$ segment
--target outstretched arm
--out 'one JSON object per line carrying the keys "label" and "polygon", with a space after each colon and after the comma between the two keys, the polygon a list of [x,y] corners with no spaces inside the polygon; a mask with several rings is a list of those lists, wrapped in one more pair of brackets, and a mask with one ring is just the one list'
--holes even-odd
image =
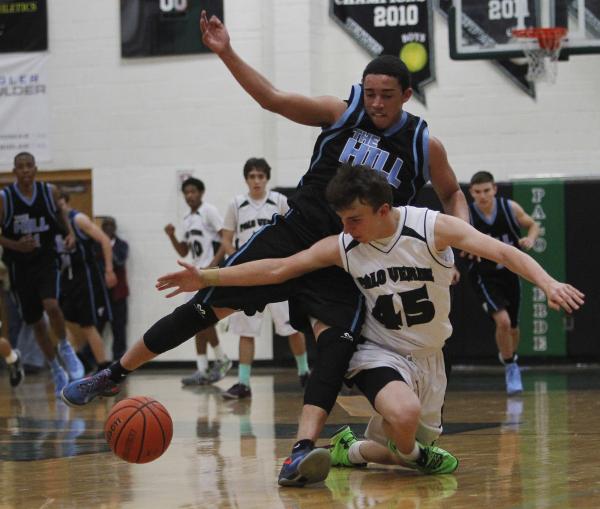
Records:
{"label": "outstretched arm", "polygon": [[248,64],[233,50],[227,29],[220,19],[214,15],[208,19],[206,11],[202,11],[200,21],[203,43],[220,57],[233,76],[249,95],[263,108],[281,115],[297,123],[319,127],[331,125],[343,114],[347,107],[346,103],[337,97],[325,96],[311,98],[300,94],[285,92],[277,89],[263,76]]}
{"label": "outstretched arm", "polygon": [[210,286],[257,286],[280,283],[318,269],[333,265],[342,266],[338,243],[338,236],[330,236],[320,241],[308,249],[286,258],[264,259],[224,268],[199,270],[190,264],[178,260],[184,270],[159,277],[156,286],[159,291],[174,289],[167,297],[171,297],[180,293],[194,291]]}
{"label": "outstretched arm", "polygon": [[514,216],[521,228],[527,229],[527,235],[519,240],[520,247],[526,250],[530,250],[533,246],[540,232],[540,225],[528,214],[524,210],[519,204],[511,200],[509,203]]}
{"label": "outstretched arm", "polygon": [[556,310],[562,308],[569,312],[576,310],[584,303],[584,294],[570,285],[558,282],[554,279],[530,256],[514,247],[483,234],[465,222],[451,216],[439,214],[435,226],[435,240],[436,248],[441,251],[449,246],[457,248],[481,257],[495,261],[503,265],[513,272],[521,276],[541,288],[546,294],[549,306]]}

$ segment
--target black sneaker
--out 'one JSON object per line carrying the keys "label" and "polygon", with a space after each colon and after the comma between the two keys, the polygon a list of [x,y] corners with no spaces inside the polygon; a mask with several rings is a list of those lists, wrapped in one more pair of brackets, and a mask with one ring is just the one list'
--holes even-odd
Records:
{"label": "black sneaker", "polygon": [[14,352],[18,359],[14,363],[8,364],[7,362],[7,366],[9,374],[10,385],[13,387],[17,387],[24,379],[25,375],[24,370],[21,363],[21,356],[19,351],[15,349]]}
{"label": "black sneaker", "polygon": [[236,383],[226,391],[221,394],[224,399],[243,399],[251,397],[251,388],[241,383]]}

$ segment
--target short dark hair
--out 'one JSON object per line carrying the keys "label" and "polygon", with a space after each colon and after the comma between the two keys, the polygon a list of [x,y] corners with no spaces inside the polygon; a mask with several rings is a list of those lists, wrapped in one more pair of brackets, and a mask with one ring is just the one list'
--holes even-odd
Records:
{"label": "short dark hair", "polygon": [[114,217],[110,216],[104,216],[103,215],[101,224],[103,225],[108,224],[113,224],[116,230],[117,224],[116,220]]}
{"label": "short dark hair", "polygon": [[15,168],[17,163],[17,158],[25,156],[30,156],[33,161],[34,165],[35,163],[35,157],[31,153],[24,151],[15,155],[13,164],[14,164]]}
{"label": "short dark hair", "polygon": [[363,72],[363,81],[368,74],[381,74],[390,76],[396,78],[403,92],[411,87],[411,76],[409,71],[404,62],[397,57],[392,55],[380,55],[369,62]]}
{"label": "short dark hair", "polygon": [[201,180],[194,177],[188,177],[187,179],[183,181],[181,188],[181,190],[183,193],[186,187],[191,185],[195,187],[200,192],[204,192],[205,190],[205,186],[204,184]]}
{"label": "short dark hair", "polygon": [[485,171],[479,171],[472,176],[470,181],[470,185],[489,183],[495,184],[494,176],[489,172]]}
{"label": "short dark hair", "polygon": [[65,202],[69,203],[70,199],[70,195],[69,192],[64,189],[59,187],[58,191],[59,193],[59,198],[61,198],[65,200]]}
{"label": "short dark hair", "polygon": [[393,201],[393,197],[391,188],[385,177],[378,171],[374,170],[367,166],[361,165],[353,166],[349,164],[343,164],[338,169],[336,174],[329,183],[326,190],[326,199],[336,211],[344,210],[350,207],[355,200],[357,199],[364,204],[370,205],[374,211],[378,209],[386,203],[392,206]]}
{"label": "short dark hair", "polygon": [[244,178],[247,179],[248,174],[254,169],[264,172],[268,181],[270,178],[271,173],[271,168],[267,162],[264,158],[253,158],[248,159],[244,165],[243,172]]}

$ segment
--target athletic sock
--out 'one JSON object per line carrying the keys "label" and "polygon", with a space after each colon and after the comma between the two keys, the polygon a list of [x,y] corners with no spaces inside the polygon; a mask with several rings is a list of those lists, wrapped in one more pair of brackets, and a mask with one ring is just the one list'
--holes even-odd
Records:
{"label": "athletic sock", "polygon": [[416,440],[414,446],[414,447],[411,453],[407,454],[401,453],[398,449],[397,452],[398,456],[402,459],[410,463],[413,463],[419,458],[420,454],[420,450],[418,446]]}
{"label": "athletic sock", "polygon": [[224,361],[226,358],[226,356],[219,343],[218,345],[214,346],[213,349],[216,359],[220,361]]}
{"label": "athletic sock", "polygon": [[244,364],[240,363],[238,367],[238,382],[248,387],[250,386],[251,364]]}
{"label": "athletic sock", "polygon": [[116,361],[108,367],[111,373],[109,377],[112,381],[116,383],[120,383],[125,380],[126,376],[132,372],[126,369],[121,365],[120,361]]}
{"label": "athletic sock", "polygon": [[13,349],[11,352],[8,357],[5,358],[6,363],[8,364],[12,364],[16,362],[18,359],[18,357]]}
{"label": "athletic sock", "polygon": [[357,441],[350,446],[348,452],[348,457],[350,461],[354,464],[362,464],[367,463],[367,461],[360,452],[360,445],[363,441]]}
{"label": "athletic sock", "polygon": [[309,372],[309,370],[307,358],[307,354],[305,351],[305,353],[298,355],[295,356],[295,360],[297,365],[298,375],[302,375]]}
{"label": "athletic sock", "polygon": [[202,355],[197,355],[196,360],[197,366],[197,370],[203,373],[206,373],[208,369],[208,359],[206,354],[200,354]]}

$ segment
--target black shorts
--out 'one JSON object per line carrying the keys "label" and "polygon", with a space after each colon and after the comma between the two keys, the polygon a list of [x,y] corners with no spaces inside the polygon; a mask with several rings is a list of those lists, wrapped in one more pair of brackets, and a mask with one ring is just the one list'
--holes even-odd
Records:
{"label": "black shorts", "polygon": [[[268,285],[253,287],[215,287],[200,291],[191,301],[218,307],[231,308],[241,310],[250,315],[263,310],[267,303],[289,300],[290,308],[290,323],[295,329],[305,331],[310,330],[309,317],[317,318],[327,325],[339,327],[354,333],[360,331],[363,322],[364,308],[363,299],[351,276],[339,267],[329,267],[302,276],[278,285]],[[340,224],[327,219],[319,223],[314,224],[308,221],[303,214],[292,208],[285,216],[276,216],[273,224],[265,226],[260,230],[233,255],[227,261],[226,266],[267,258],[278,258],[290,256],[310,247],[320,239],[340,232]]]}
{"label": "black shorts", "polygon": [[389,383],[393,381],[405,381],[401,374],[395,369],[388,367],[373,368],[375,369],[362,370],[350,379],[367,398],[373,407],[375,409],[375,399],[378,393]]}
{"label": "black shorts", "polygon": [[519,277],[507,269],[501,269],[492,274],[481,274],[476,271],[471,271],[469,274],[472,284],[482,305],[485,312],[491,316],[501,310],[506,310],[509,315],[512,329],[518,327],[521,290],[521,285]]}
{"label": "black shorts", "polygon": [[58,299],[59,293],[59,279],[60,275],[58,258],[53,255],[47,255],[36,260],[21,264],[9,263],[8,265],[11,289],[23,320],[26,324],[34,324],[42,318],[44,310],[42,301],[48,299]]}
{"label": "black shorts", "polygon": [[101,321],[112,321],[112,315],[108,292],[101,274],[97,266],[78,266],[71,268],[66,268],[61,275],[61,285],[60,304],[66,320],[84,327],[96,325]]}

